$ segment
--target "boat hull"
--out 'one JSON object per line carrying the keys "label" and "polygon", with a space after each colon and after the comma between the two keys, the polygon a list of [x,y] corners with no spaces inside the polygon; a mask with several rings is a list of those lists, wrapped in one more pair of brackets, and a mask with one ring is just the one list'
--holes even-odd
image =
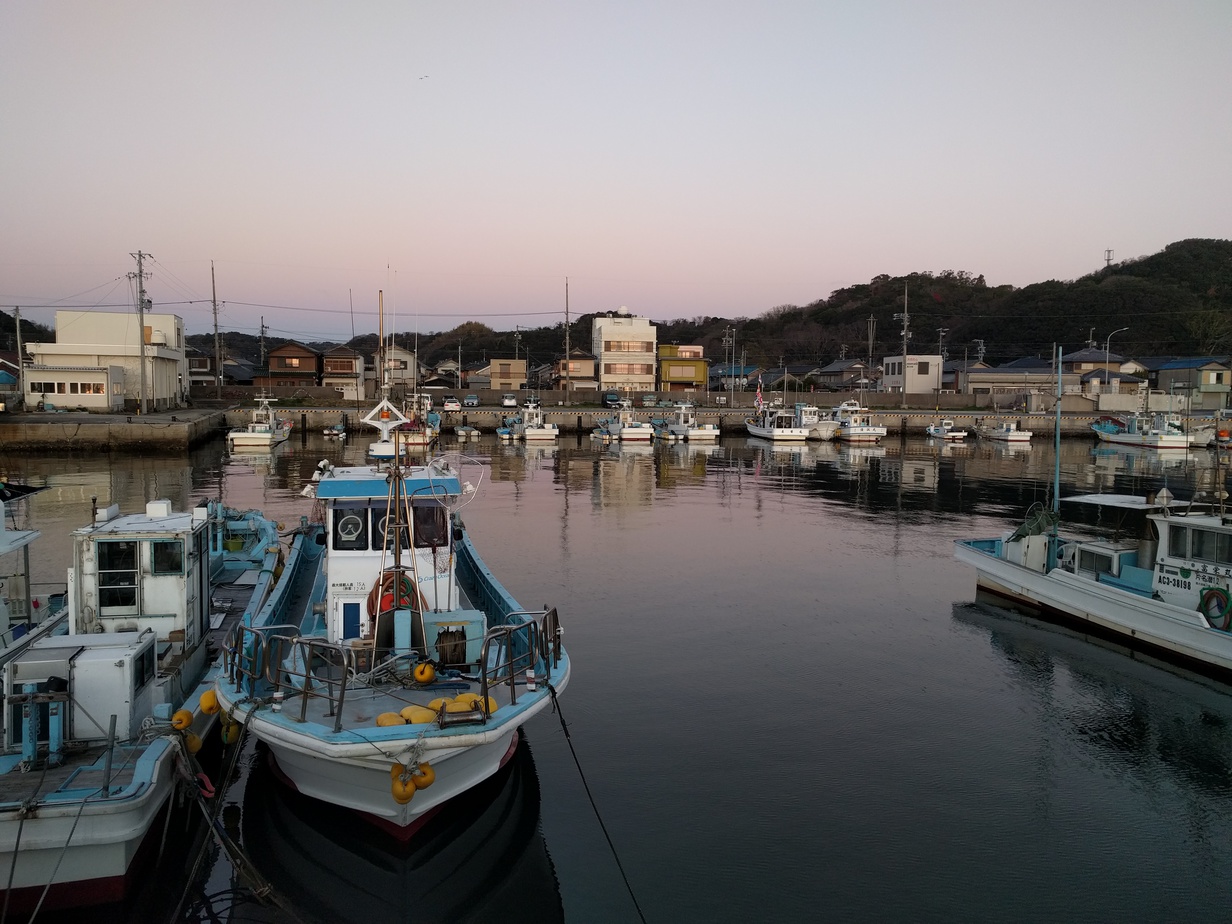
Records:
{"label": "boat hull", "polygon": [[976,568],[978,587],[1019,605],[1118,639],[1134,647],[1150,650],[1160,656],[1226,678],[1232,678],[1232,634],[1208,627],[1201,614],[1084,578],[1058,568],[1045,573],[1011,562],[968,541],[957,541],[955,558]]}
{"label": "boat hull", "polygon": [[809,431],[802,427],[765,427],[746,421],[746,427],[750,436],[777,441],[806,441],[809,436]]}

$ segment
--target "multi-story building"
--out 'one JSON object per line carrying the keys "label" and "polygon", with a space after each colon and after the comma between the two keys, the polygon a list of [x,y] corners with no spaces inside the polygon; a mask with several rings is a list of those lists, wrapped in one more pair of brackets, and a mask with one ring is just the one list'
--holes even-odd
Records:
{"label": "multi-story building", "polygon": [[271,349],[268,355],[268,368],[254,376],[253,384],[258,387],[276,389],[314,387],[319,384],[321,372],[321,354],[299,342],[291,340]]}
{"label": "multi-story building", "polygon": [[658,347],[659,377],[658,391],[678,391],[693,392],[706,389],[709,372],[709,364],[703,355],[703,347],[696,345],[663,344]]}
{"label": "multi-story building", "polygon": [[905,358],[902,354],[883,357],[882,363],[883,373],[881,381],[881,391],[919,395],[924,394],[934,394],[942,390],[943,374],[943,357],[939,354],[907,354]]}
{"label": "multi-story building", "polygon": [[325,352],[323,356],[322,385],[336,390],[347,400],[359,400],[365,397],[365,364],[364,357],[352,348],[345,346],[337,346]]}
{"label": "multi-story building", "polygon": [[26,368],[26,402],[33,406],[40,401],[55,405],[105,411],[121,410],[127,403],[139,408],[143,378],[145,385],[145,406],[151,410],[178,408],[185,405],[190,382],[182,319],[174,315],[144,312],[144,327],[135,312],[60,310],[55,315],[56,342],[25,344],[35,362]]}
{"label": "multi-story building", "polygon": [[594,318],[592,330],[592,351],[598,363],[600,389],[630,392],[646,392],[656,390],[657,339],[655,326],[648,319],[630,315],[623,305],[619,310]]}

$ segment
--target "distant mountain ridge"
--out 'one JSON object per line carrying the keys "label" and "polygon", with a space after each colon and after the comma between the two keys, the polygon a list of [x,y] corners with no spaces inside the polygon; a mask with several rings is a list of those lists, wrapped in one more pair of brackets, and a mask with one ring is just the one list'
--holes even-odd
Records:
{"label": "distant mountain ridge", "polygon": [[[1055,343],[1075,351],[1090,342],[1102,346],[1111,332],[1127,327],[1112,340],[1112,352],[1124,355],[1224,355],[1232,352],[1232,240],[1190,239],[1170,244],[1158,253],[1119,262],[1072,281],[1049,280],[1022,287],[987,285],[983,276],[964,271],[919,272],[903,276],[879,275],[867,283],[845,287],[806,306],[781,305],[752,318],[699,317],[656,323],[659,343],[701,344],[713,363],[724,362],[726,329],[733,328],[737,357],[749,365],[776,366],[780,363],[828,362],[840,356],[868,357],[868,318],[875,320],[873,359],[902,352],[901,322],[893,316],[903,311],[905,286],[911,334],[908,352],[937,352],[940,328],[946,331],[942,340],[950,359],[975,358],[982,340],[987,362],[1007,361],[1023,355],[1049,355]],[[547,362],[564,351],[564,325],[501,333],[473,321],[444,332],[418,335],[418,351],[426,364],[456,357],[460,342],[464,364],[492,356],[528,355],[533,362]],[[230,354],[257,363],[261,352],[258,337],[228,331],[224,338]],[[576,317],[570,325],[571,345],[589,350],[592,313]],[[355,337],[346,344],[369,355],[377,347],[376,333]],[[213,352],[213,335],[190,335],[187,342],[205,352]],[[412,334],[398,333],[397,343],[409,347],[415,342]],[[266,337],[267,350],[286,340]],[[337,344],[308,343],[317,350]]]}

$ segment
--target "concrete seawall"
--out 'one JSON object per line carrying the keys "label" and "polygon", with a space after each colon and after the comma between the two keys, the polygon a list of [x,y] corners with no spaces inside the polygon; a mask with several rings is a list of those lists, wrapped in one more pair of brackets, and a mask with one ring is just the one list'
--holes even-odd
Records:
{"label": "concrete seawall", "polygon": [[[80,412],[24,413],[0,414],[0,447],[12,451],[148,451],[179,454],[198,444],[223,435],[227,429],[244,425],[250,417],[247,408],[217,409],[191,409],[142,415],[103,415]],[[335,408],[286,408],[281,413],[295,424],[291,439],[299,438],[302,432],[316,433],[345,419],[353,439],[375,437],[375,430],[359,422],[363,414]],[[971,413],[949,413],[957,428],[973,430],[983,422],[1014,420],[1020,428],[1035,431],[1037,439],[1051,437],[1054,425],[1053,415]],[[588,433],[612,412],[596,407],[545,407],[545,419],[557,424],[563,434]],[[871,420],[887,427],[890,436],[923,435],[926,427],[938,419],[935,410],[870,411]],[[445,437],[451,437],[451,427],[466,424],[491,433],[513,409],[469,408],[463,411],[441,413]],[[717,423],[724,435],[744,435],[744,419],[754,412],[752,408],[702,408],[697,411],[700,421]],[[1096,418],[1089,415],[1062,415],[1062,435],[1073,437],[1090,437],[1090,425]],[[669,409],[635,409],[635,416],[642,420],[669,416]]]}

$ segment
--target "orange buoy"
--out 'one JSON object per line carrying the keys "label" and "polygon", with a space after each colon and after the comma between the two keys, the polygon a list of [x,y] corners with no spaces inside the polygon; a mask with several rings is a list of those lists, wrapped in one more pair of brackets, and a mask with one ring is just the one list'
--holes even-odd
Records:
{"label": "orange buoy", "polygon": [[400,777],[394,777],[391,783],[391,789],[394,800],[401,805],[409,803],[418,789],[412,779],[408,779],[404,780]]}
{"label": "orange buoy", "polygon": [[442,697],[431,700],[427,707],[438,712],[451,700],[443,697]]}
{"label": "orange buoy", "polygon": [[429,662],[420,662],[415,667],[413,673],[414,679],[417,683],[424,684],[430,684],[435,680],[436,674],[434,666]]}
{"label": "orange buoy", "polygon": [[433,722],[437,719],[438,711],[417,705],[410,705],[402,709],[399,714],[408,724],[421,724]]}
{"label": "orange buoy", "polygon": [[391,765],[390,772],[391,780],[395,780],[406,772],[406,768],[401,762],[396,762]]}
{"label": "orange buoy", "polygon": [[216,693],[212,688],[202,693],[199,701],[201,710],[204,714],[211,715],[216,714],[220,708]]}
{"label": "orange buoy", "polygon": [[194,718],[193,713],[186,709],[182,709],[175,712],[171,719],[172,727],[177,730],[183,730],[189,728],[193,724]]}
{"label": "orange buoy", "polygon": [[405,724],[405,719],[399,713],[389,712],[378,714],[376,721],[377,727],[385,727]]}
{"label": "orange buoy", "polygon": [[185,737],[185,746],[190,754],[195,754],[200,751],[202,744],[201,738],[193,732],[189,732]]}
{"label": "orange buoy", "polygon": [[416,771],[411,778],[416,789],[424,789],[432,785],[436,779],[436,775],[434,770],[428,762],[423,762],[418,764]]}

